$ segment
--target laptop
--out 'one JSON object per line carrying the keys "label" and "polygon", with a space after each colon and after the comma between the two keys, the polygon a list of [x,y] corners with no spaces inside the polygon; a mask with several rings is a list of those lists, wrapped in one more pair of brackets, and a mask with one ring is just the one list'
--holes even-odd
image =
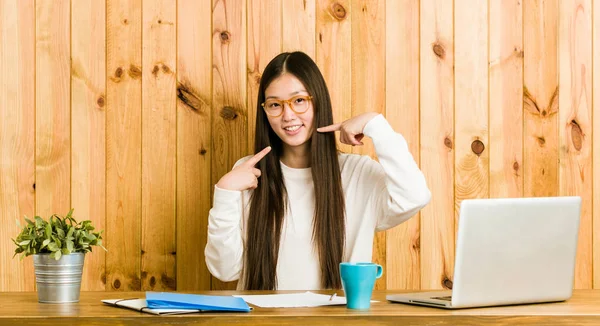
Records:
{"label": "laptop", "polygon": [[533,198],[466,199],[461,204],[456,248],[454,276],[452,291],[443,291],[393,294],[386,297],[388,301],[451,309],[562,301],[572,297],[581,206],[581,197],[543,197]]}

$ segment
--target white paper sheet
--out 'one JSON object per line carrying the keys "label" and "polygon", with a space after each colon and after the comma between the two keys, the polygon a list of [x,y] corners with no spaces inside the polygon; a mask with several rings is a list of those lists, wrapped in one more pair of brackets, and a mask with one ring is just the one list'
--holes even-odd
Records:
{"label": "white paper sheet", "polygon": [[331,305],[346,305],[346,297],[336,296],[330,301],[331,295],[318,294],[308,291],[303,293],[280,294],[262,295],[234,295],[234,296],[243,298],[248,303],[261,307],[281,308],[306,307],[311,307]]}

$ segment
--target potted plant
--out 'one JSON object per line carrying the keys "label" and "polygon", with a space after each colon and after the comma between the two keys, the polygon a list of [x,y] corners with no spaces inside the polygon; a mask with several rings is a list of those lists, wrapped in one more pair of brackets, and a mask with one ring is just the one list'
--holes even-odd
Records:
{"label": "potted plant", "polygon": [[[35,275],[39,302],[46,303],[59,303],[78,302],[85,254],[92,251],[92,246],[99,246],[106,250],[102,245],[102,239],[101,235],[103,231],[95,232],[91,221],[87,220],[78,223],[73,217],[73,209],[64,217],[54,214],[47,221],[36,215],[33,222],[25,217],[26,224],[22,229],[19,235],[12,241],[16,244],[15,255],[21,254],[21,259],[28,256],[33,255]],[[18,219],[16,224],[21,228]]]}

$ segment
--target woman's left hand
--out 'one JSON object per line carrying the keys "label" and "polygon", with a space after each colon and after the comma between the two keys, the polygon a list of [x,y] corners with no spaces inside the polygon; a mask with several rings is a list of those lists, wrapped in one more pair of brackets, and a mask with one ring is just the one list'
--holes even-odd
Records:
{"label": "woman's left hand", "polygon": [[363,130],[366,124],[378,114],[374,112],[368,112],[351,118],[341,123],[333,124],[325,127],[317,128],[317,132],[327,132],[340,131],[340,142],[354,146],[359,146],[364,144],[360,141],[364,138]]}

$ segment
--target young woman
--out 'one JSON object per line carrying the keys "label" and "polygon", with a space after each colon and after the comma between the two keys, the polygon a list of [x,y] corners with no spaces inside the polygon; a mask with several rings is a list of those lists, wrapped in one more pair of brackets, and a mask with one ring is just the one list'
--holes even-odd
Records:
{"label": "young woman", "polygon": [[[345,261],[371,262],[374,232],[389,229],[407,220],[428,203],[431,196],[424,177],[410,153],[405,139],[394,131],[383,116],[375,113],[364,113],[338,124],[333,124],[332,109],[328,90],[318,67],[310,57],[301,52],[279,54],[266,67],[259,85],[255,138],[255,155],[243,158],[236,163],[232,171],[222,177],[215,186],[213,206],[209,213],[208,240],[205,250],[206,263],[212,275],[223,281],[239,280],[238,289],[261,290],[273,290],[341,288],[338,263]],[[366,156],[339,153],[336,146],[334,131],[338,131],[342,143],[359,146],[364,135],[372,138],[379,163]]]}

